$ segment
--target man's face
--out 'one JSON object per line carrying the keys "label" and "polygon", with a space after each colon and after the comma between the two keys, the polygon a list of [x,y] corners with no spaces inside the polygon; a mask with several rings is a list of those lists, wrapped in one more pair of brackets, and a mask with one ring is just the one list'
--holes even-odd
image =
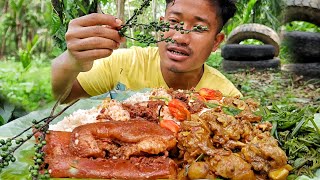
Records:
{"label": "man's face", "polygon": [[199,70],[213,50],[214,52],[223,39],[223,35],[218,33],[219,22],[216,16],[216,8],[209,4],[208,0],[175,0],[174,4],[169,4],[166,10],[165,16],[163,20],[169,22],[172,26],[181,22],[184,22],[183,28],[189,30],[198,25],[207,26],[209,30],[201,32],[193,32],[186,34],[182,34],[179,32],[171,29],[170,31],[164,33],[165,37],[171,37],[176,43],[171,43],[162,42],[158,43],[161,61],[161,68],[167,71],[178,73],[184,73]]}

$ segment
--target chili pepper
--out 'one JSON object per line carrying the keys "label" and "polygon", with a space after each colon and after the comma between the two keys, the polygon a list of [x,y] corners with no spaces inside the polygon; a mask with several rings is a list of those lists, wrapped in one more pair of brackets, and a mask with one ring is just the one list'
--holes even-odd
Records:
{"label": "chili pepper", "polygon": [[175,133],[179,132],[180,126],[177,124],[172,120],[161,120],[160,122],[160,126],[164,128],[168,129],[173,132]]}
{"label": "chili pepper", "polygon": [[207,88],[201,88],[199,91],[200,96],[201,96],[208,100],[221,100],[223,96],[221,92],[220,91]]}
{"label": "chili pepper", "polygon": [[177,119],[181,121],[185,120],[189,120],[191,117],[191,115],[186,106],[183,102],[177,99],[174,99],[170,101],[168,105],[170,113]]}

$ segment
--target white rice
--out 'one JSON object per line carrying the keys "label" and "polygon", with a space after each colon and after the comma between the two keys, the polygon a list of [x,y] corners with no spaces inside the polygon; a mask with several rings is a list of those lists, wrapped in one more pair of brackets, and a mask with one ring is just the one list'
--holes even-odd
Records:
{"label": "white rice", "polygon": [[105,100],[103,103],[103,108],[104,106],[105,110],[103,114],[105,114],[109,116],[114,120],[119,121],[125,121],[130,120],[130,115],[128,111],[124,110],[120,102],[113,100]]}
{"label": "white rice", "polygon": [[56,124],[52,125],[49,125],[49,130],[60,131],[66,131],[71,132],[74,128],[84,124],[92,123],[97,122],[96,118],[99,113],[100,110],[96,108],[91,108],[93,109],[85,110],[80,109],[74,112],[70,115],[63,118],[63,120],[62,120]]}
{"label": "white rice", "polygon": [[133,104],[131,105],[142,102],[146,102],[149,101],[149,98],[151,94],[150,92],[145,92],[147,93],[136,93],[124,101],[124,103],[129,104]]}
{"label": "white rice", "polygon": [[[103,107],[105,109],[103,113],[104,115],[108,115],[110,117],[114,120],[119,121],[125,121],[130,120],[130,115],[128,111],[123,109],[122,103],[115,100],[108,100],[103,101],[101,105],[97,109],[96,107],[88,110],[83,110],[81,109],[74,112],[70,115],[65,117],[59,122],[56,124],[49,126],[49,130],[60,131],[66,131],[71,132],[75,128],[81,125],[91,123],[100,122],[102,121],[96,119],[100,112]],[[125,100],[123,103],[134,105],[134,104],[138,103],[141,105],[146,102],[148,102],[151,96],[159,99],[163,98],[167,100],[172,100],[171,94],[170,96],[164,88],[158,88],[160,89],[155,89],[150,92],[142,93],[136,93],[132,96]],[[177,122],[179,121],[171,115],[167,106],[164,106],[161,111],[161,119],[175,120]],[[104,120],[107,121],[109,120]]]}

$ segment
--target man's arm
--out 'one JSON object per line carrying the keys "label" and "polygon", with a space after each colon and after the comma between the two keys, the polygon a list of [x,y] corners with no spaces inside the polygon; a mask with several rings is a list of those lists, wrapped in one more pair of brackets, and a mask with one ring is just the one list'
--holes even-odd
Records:
{"label": "man's arm", "polygon": [[118,48],[120,44],[124,40],[119,34],[117,29],[119,29],[122,22],[110,15],[100,14],[91,14],[72,20],[69,24],[68,30],[66,34],[67,50],[53,61],[52,66],[52,88],[55,98],[61,97],[62,102],[69,102],[78,98],[89,96],[83,89],[76,79],[79,73],[89,71],[92,67],[94,60],[109,56],[112,54],[113,50]]}
{"label": "man's arm", "polygon": [[75,66],[69,63],[73,60],[74,60],[72,56],[68,55],[69,51],[65,51],[65,52],[55,59],[54,60],[52,64],[52,88],[55,99],[62,98],[60,99],[64,101],[63,102],[67,103],[73,100],[83,97],[89,97],[89,96],[83,89],[79,83],[76,79],[76,78],[79,73],[80,72],[72,67]]}

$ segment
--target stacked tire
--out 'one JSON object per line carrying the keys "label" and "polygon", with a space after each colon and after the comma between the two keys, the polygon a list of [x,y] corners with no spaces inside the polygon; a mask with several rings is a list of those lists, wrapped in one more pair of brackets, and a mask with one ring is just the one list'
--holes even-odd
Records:
{"label": "stacked tire", "polygon": [[[253,69],[263,70],[271,68],[276,69],[280,68],[281,63],[278,57],[280,48],[279,46],[280,42],[280,38],[276,32],[270,28],[260,24],[253,23],[241,25],[234,29],[230,34],[227,40],[226,45],[222,47],[221,53],[223,58],[222,65],[223,70],[227,72],[232,72],[245,69]],[[248,39],[255,39],[260,41],[264,43],[264,45],[242,45],[238,43]]]}
{"label": "stacked tire", "polygon": [[[286,65],[282,69],[293,72],[297,74],[302,75],[313,77],[320,77],[320,33],[295,31],[290,32],[284,32],[282,36],[282,46],[286,46],[290,57],[289,61],[291,63]],[[311,23],[320,26],[320,0],[286,0],[286,7],[284,13],[284,24],[289,23],[293,21],[303,21]]]}

